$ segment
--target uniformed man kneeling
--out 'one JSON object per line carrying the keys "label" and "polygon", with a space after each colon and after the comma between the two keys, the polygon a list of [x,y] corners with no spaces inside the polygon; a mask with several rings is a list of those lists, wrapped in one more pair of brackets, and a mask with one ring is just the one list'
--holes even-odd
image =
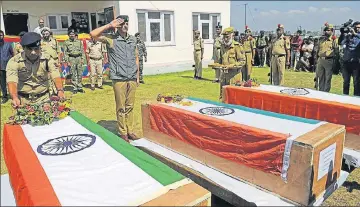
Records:
{"label": "uniformed man kneeling", "polygon": [[50,97],[49,90],[49,72],[51,78],[54,82],[60,98],[65,98],[59,71],[56,67],[53,59],[46,54],[42,54],[40,46],[41,36],[34,32],[27,32],[21,40],[21,46],[23,47],[24,51],[11,58],[8,63],[7,68],[7,81],[10,95],[12,99],[12,104],[14,108],[25,104],[33,104],[48,101]]}
{"label": "uniformed man kneeling", "polygon": [[[238,81],[242,81],[241,71],[241,67],[245,65],[245,61],[246,59],[244,50],[240,43],[236,42],[233,37],[234,29],[231,27],[224,29],[223,34],[222,32],[223,37],[220,50],[220,56],[219,63],[225,66],[228,66],[229,68],[221,70],[220,79],[220,100],[222,97],[222,87],[226,85],[234,84]],[[235,67],[239,67],[239,69],[230,69]]]}

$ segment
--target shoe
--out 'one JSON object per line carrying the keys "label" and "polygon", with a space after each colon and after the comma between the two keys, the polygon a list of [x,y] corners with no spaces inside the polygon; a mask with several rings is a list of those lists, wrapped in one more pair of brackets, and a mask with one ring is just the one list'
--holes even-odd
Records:
{"label": "shoe", "polygon": [[83,93],[84,93],[86,92],[82,89],[78,89],[78,92]]}
{"label": "shoe", "polygon": [[130,143],[130,141],[127,135],[120,135],[118,132],[118,136],[127,142]]}
{"label": "shoe", "polygon": [[220,82],[218,81],[220,80],[214,80],[211,82],[216,83]]}
{"label": "shoe", "polygon": [[6,96],[2,98],[1,104],[5,104],[8,100],[7,96]]}
{"label": "shoe", "polygon": [[136,140],[141,139],[134,134],[135,133],[131,133],[127,135],[129,139],[134,140]]}
{"label": "shoe", "polygon": [[77,90],[72,90],[74,91],[71,93],[76,94],[79,92]]}
{"label": "shoe", "polygon": [[103,86],[98,86],[99,89],[103,89]]}
{"label": "shoe", "polygon": [[93,87],[89,88],[93,91],[95,90],[95,87]]}
{"label": "shoe", "polygon": [[138,81],[143,84],[144,84],[146,83],[142,80]]}

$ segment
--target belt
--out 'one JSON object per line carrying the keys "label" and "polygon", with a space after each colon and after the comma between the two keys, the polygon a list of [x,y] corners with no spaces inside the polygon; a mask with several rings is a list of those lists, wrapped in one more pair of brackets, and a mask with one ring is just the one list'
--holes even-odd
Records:
{"label": "belt", "polygon": [[82,56],[80,55],[82,54],[75,55],[69,54],[69,57],[74,57],[74,58]]}
{"label": "belt", "polygon": [[284,54],[281,54],[277,55],[271,55],[274,57],[283,57],[287,55]]}
{"label": "belt", "polygon": [[324,60],[333,59],[333,57],[319,57],[319,58]]}
{"label": "belt", "polygon": [[90,59],[95,60],[101,60],[102,58],[103,57],[98,58],[94,58],[90,57]]}
{"label": "belt", "polygon": [[37,98],[41,97],[45,95],[50,91],[48,90],[47,90],[43,92],[38,94],[30,94],[19,92],[18,93],[19,96],[30,99]]}
{"label": "belt", "polygon": [[245,51],[245,53],[252,53],[252,51]]}

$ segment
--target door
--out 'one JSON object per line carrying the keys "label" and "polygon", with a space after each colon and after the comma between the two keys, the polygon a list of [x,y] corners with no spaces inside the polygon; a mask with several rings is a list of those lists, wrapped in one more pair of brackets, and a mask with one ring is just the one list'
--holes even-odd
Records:
{"label": "door", "polygon": [[91,23],[91,30],[93,30],[97,28],[98,26],[97,27],[96,17],[96,13],[91,13],[90,16],[91,21],[90,19]]}
{"label": "door", "polygon": [[25,31],[23,32],[28,32],[28,14],[26,13],[5,13],[3,14],[5,30],[7,35],[13,35],[18,36],[20,32]]}

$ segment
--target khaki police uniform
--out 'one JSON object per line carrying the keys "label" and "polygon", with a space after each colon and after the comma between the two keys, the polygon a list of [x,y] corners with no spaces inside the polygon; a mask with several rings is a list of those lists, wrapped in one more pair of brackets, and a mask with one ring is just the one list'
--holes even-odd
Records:
{"label": "khaki police uniform", "polygon": [[20,42],[16,42],[14,46],[14,56],[22,52],[23,50],[22,46],[21,46]]}
{"label": "khaki police uniform", "polygon": [[243,73],[243,80],[245,80],[246,81],[250,79],[252,72],[252,68],[253,50],[255,49],[255,45],[254,40],[252,37],[248,37],[243,43],[243,48],[245,52],[246,62],[246,68]]}
{"label": "khaki police uniform", "polygon": [[324,38],[319,41],[318,50],[318,56],[317,54],[318,59],[316,69],[316,75],[318,83],[318,87],[320,91],[322,91],[329,92],[331,88],[331,82],[333,71],[332,69],[335,57],[336,58],[338,58],[339,50],[338,44],[337,41],[332,39],[332,37],[328,37],[330,38]]}
{"label": "khaki police uniform", "polygon": [[17,83],[18,94],[21,104],[34,104],[49,101],[49,77],[53,80],[56,78],[60,78],[60,74],[58,69],[55,65],[54,61],[48,54],[42,53],[41,57],[34,63],[31,62],[26,58],[24,53],[20,53],[10,59],[7,66],[7,83],[14,82],[12,83]]}
{"label": "khaki police uniform", "polygon": [[[221,36],[219,36],[215,38],[213,45],[213,57],[214,63],[219,63],[220,56],[221,42],[222,41]],[[220,69],[215,69],[215,79],[216,81],[219,80],[220,76],[220,71],[221,73]]]}
{"label": "khaki police uniform", "polygon": [[[54,61],[56,67],[60,70],[59,58],[59,54],[61,51],[56,40],[52,38],[49,38],[49,40],[42,39],[41,44],[41,48],[42,52],[48,54]],[[56,89],[55,84],[49,76],[49,82],[50,86],[49,91],[50,89],[50,94],[54,95],[57,94],[57,90]]]}
{"label": "khaki police uniform", "polygon": [[271,60],[272,80],[272,84],[275,85],[284,85],[284,77],[286,66],[286,55],[288,50],[290,50],[290,40],[283,35],[282,36],[278,38],[274,38],[274,39],[271,44]]}
{"label": "khaki police uniform", "polygon": [[195,71],[195,77],[201,78],[202,76],[202,61],[201,56],[202,58],[202,52],[204,49],[204,42],[202,38],[200,36],[198,39],[194,39],[194,43],[193,41],[194,47],[194,53]]}
{"label": "khaki police uniform", "polygon": [[84,69],[83,70],[83,65],[85,62],[85,55],[83,47],[82,41],[77,39],[71,40],[69,39],[64,42],[64,52],[65,62],[69,62],[71,65],[70,72],[74,89],[74,92],[78,91],[82,91],[82,77]]}
{"label": "khaki police uniform", "polygon": [[[245,54],[243,48],[239,43],[234,40],[233,40],[230,46],[227,46],[224,44],[221,45],[219,63],[223,65],[233,66],[237,66],[240,67],[245,65],[246,64],[245,60],[246,60]],[[222,87],[227,85],[234,84],[242,79],[241,74],[241,69],[223,69],[221,70],[220,79],[220,100],[222,97]],[[223,33],[224,35],[228,35],[233,32],[233,28],[229,27],[231,28],[228,28],[224,29]]]}
{"label": "khaki police uniform", "polygon": [[93,88],[95,87],[96,75],[97,77],[97,83],[98,87],[102,87],[103,81],[103,60],[104,58],[103,53],[107,52],[105,51],[102,43],[98,41],[95,42],[91,41],[92,42],[88,42],[87,46],[86,53],[89,57],[89,62],[91,70],[90,72],[91,86]]}

